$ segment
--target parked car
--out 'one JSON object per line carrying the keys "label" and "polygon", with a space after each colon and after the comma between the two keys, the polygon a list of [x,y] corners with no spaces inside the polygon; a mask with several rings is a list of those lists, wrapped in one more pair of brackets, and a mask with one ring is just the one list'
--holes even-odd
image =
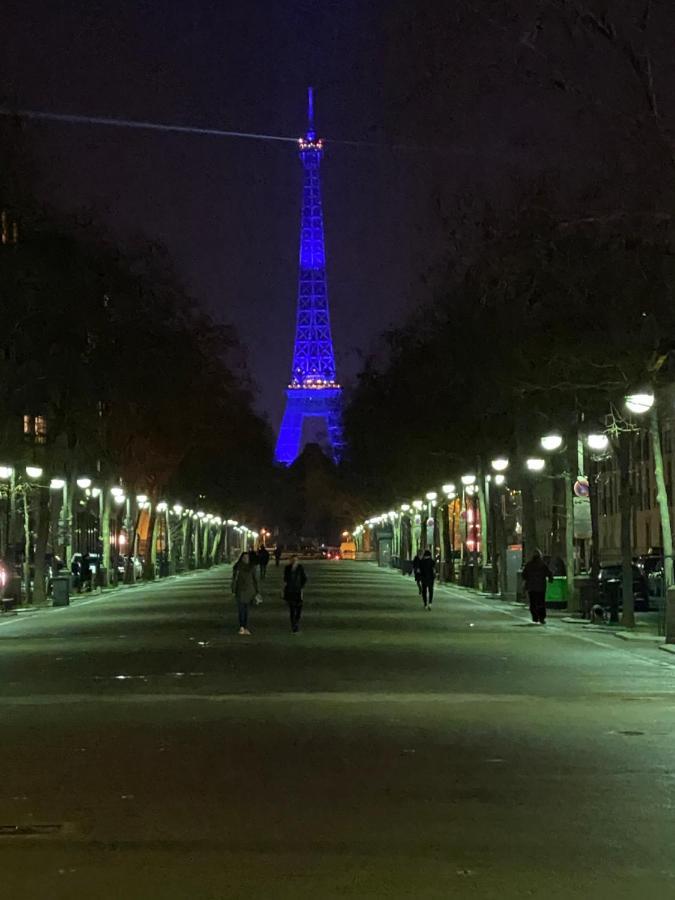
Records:
{"label": "parked car", "polygon": [[321,558],[326,559],[340,559],[340,554],[338,548],[333,547],[329,547],[323,546],[321,549]]}
{"label": "parked car", "polygon": [[[129,557],[125,556],[118,557],[117,567],[118,577],[120,581],[124,579]],[[136,579],[142,579],[144,567],[144,561],[141,557],[135,556],[133,559],[133,565]]]}
{"label": "parked car", "polygon": [[[622,577],[623,569],[621,564],[601,565],[598,576],[598,591],[600,603],[608,608],[611,604],[612,592],[616,590],[618,595],[618,605],[622,606]],[[638,565],[634,564],[632,566],[634,600],[636,609],[649,610],[649,588],[647,578]]]}

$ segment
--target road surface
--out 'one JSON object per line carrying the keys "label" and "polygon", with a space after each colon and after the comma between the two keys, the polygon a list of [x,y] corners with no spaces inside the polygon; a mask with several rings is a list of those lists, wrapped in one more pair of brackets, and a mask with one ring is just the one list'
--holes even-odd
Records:
{"label": "road surface", "polygon": [[124,591],[73,607],[0,620],[0,700],[2,704],[2,772],[0,776],[0,896],[10,899],[221,900],[225,898],[602,898],[675,898],[673,851],[675,760],[675,659],[648,644],[629,644],[555,623],[535,628],[511,606],[454,591],[439,591],[432,612],[423,612],[412,580],[363,562],[311,562],[302,633],[292,636],[280,596],[280,570],[268,569],[264,605],[251,614],[252,637],[239,637],[225,568]]}

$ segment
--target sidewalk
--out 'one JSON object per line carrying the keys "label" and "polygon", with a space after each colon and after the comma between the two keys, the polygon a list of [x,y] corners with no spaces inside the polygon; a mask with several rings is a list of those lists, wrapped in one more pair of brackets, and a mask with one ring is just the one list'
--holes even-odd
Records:
{"label": "sidewalk", "polygon": [[[547,621],[570,633],[603,635],[646,647],[652,647],[675,655],[675,644],[665,644],[665,635],[659,634],[660,614],[657,610],[635,612],[636,625],[634,629],[625,629],[620,624],[614,625],[594,623],[582,618],[569,615],[565,609],[547,609]],[[519,619],[524,623],[531,623],[528,606],[525,602],[502,600],[499,595],[446,582],[436,582],[436,592],[474,600]],[[398,569],[383,569],[399,577],[403,577]]]}
{"label": "sidewalk", "polygon": [[19,618],[31,617],[39,613],[63,610],[88,604],[100,600],[111,599],[116,595],[135,588],[148,588],[173,583],[178,580],[202,574],[206,572],[230,565],[230,563],[222,563],[208,568],[193,569],[151,580],[139,580],[133,583],[124,583],[104,588],[96,588],[89,592],[71,594],[68,606],[54,606],[51,596],[47,604],[36,606],[21,606],[11,610],[0,609],[0,624],[9,622]]}

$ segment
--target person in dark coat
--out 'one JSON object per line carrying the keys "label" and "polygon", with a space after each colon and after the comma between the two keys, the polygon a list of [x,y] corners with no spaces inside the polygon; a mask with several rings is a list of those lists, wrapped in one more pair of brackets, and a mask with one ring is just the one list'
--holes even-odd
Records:
{"label": "person in dark coat", "polygon": [[255,564],[251,559],[251,555],[247,552],[243,552],[233,569],[233,573],[231,589],[237,604],[239,621],[239,635],[250,635],[251,633],[248,628],[248,612],[249,604],[255,602],[259,597],[259,587]]}
{"label": "person in dark coat", "polygon": [[86,588],[87,592],[91,592],[92,588],[92,583],[91,560],[89,555],[86,551],[81,558],[80,591],[84,590]]}
{"label": "person in dark coat", "polygon": [[261,580],[265,579],[266,575],[266,570],[269,562],[270,556],[269,552],[263,544],[259,549],[257,555],[257,560],[259,567]]}
{"label": "person in dark coat", "polygon": [[280,563],[282,556],[283,548],[281,545],[277,544],[274,551],[275,564],[277,568]]}
{"label": "person in dark coat", "polygon": [[296,555],[292,555],[289,563],[284,570],[284,598],[289,606],[291,629],[293,633],[299,632],[299,625],[302,612],[304,586],[306,585],[307,579],[304,568],[299,562]]}
{"label": "person in dark coat", "polygon": [[542,558],[541,554],[538,550],[533,553],[532,557],[522,570],[522,577],[529,596],[530,609],[532,620],[535,624],[546,624],[546,604],[545,599],[547,583],[553,581],[553,574]]}
{"label": "person in dark coat", "polygon": [[424,608],[430,610],[432,606],[436,571],[435,562],[431,554],[431,550],[426,549],[419,563],[419,579]]}
{"label": "person in dark coat", "polygon": [[420,578],[420,566],[422,558],[418,549],[412,561],[412,570],[420,595],[422,592],[422,588]]}

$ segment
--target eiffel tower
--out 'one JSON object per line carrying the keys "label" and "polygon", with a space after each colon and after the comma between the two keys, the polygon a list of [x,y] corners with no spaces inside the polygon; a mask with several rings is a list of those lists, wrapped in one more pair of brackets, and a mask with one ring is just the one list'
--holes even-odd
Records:
{"label": "eiffel tower", "polygon": [[320,164],[323,152],[323,141],[316,136],[314,127],[313,88],[308,89],[308,128],[305,136],[299,139],[299,154],[304,170],[303,199],[300,236],[299,278],[295,342],[291,378],[286,391],[286,406],[276,445],[275,461],[284,465],[291,465],[300,453],[304,419],[321,417],[326,423],[332,458],[338,463],[342,449],[341,406],[342,390],[337,382],[328,303],[320,177]]}

